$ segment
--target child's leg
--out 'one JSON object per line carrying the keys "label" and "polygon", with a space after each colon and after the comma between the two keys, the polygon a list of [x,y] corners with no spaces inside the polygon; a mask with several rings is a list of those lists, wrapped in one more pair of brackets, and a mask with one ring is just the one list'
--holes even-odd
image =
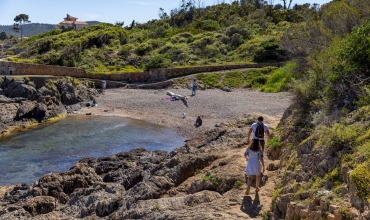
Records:
{"label": "child's leg", "polygon": [[248,178],[247,186],[250,187],[253,180],[253,175],[249,175]]}
{"label": "child's leg", "polygon": [[259,190],[260,178],[260,174],[258,175],[256,175],[256,190],[258,191]]}

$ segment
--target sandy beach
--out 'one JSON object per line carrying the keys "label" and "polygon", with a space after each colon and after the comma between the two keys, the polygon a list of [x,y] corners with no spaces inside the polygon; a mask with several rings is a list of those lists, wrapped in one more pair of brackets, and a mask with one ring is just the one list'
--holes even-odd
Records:
{"label": "sandy beach", "polygon": [[[194,134],[208,130],[218,124],[227,121],[232,121],[248,115],[261,115],[265,117],[265,123],[272,128],[276,127],[284,112],[292,101],[292,96],[288,93],[264,93],[248,89],[236,89],[229,92],[223,91],[219,89],[210,89],[198,91],[195,96],[191,96],[191,90],[183,88],[177,89],[173,88],[161,89],[150,89],[146,90],[140,89],[132,89],[117,88],[106,90],[104,94],[97,97],[98,107],[83,108],[80,112],[82,114],[90,113],[95,115],[123,116],[136,118],[148,121],[152,123],[159,124],[172,128],[179,134],[185,138],[190,139]],[[166,95],[167,91],[186,96],[188,97],[187,101],[178,100],[174,101],[169,100],[170,96]],[[204,120],[202,126],[198,127],[193,126],[198,115]]]}

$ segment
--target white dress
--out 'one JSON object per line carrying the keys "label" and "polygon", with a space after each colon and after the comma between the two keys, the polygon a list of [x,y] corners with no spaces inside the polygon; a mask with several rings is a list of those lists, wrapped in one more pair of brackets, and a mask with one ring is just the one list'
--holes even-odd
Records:
{"label": "white dress", "polygon": [[260,175],[261,173],[262,166],[259,160],[261,158],[263,158],[263,154],[261,150],[255,151],[253,151],[250,149],[248,147],[244,155],[247,156],[248,156],[248,162],[246,168],[246,175]]}

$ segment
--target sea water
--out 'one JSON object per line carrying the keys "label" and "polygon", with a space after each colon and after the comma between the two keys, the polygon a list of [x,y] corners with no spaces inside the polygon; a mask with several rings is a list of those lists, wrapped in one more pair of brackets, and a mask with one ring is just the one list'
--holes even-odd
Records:
{"label": "sea water", "polygon": [[149,123],[144,121],[122,117],[92,116],[78,116],[70,116],[60,121],[50,125],[22,133],[17,135],[0,141],[0,186],[13,185],[23,183],[31,183],[37,180],[43,175],[52,172],[65,172],[83,157],[100,157],[111,156],[117,153],[125,151],[129,151],[136,148],[143,148],[147,150],[164,150],[170,152],[176,148],[184,145],[184,140],[174,132],[167,128],[162,126]]}

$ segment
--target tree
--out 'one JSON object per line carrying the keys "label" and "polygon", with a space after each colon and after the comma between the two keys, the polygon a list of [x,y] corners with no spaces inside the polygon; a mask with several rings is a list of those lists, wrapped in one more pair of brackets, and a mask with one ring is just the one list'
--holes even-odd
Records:
{"label": "tree", "polygon": [[280,0],[283,1],[284,7],[284,9],[290,9],[291,4],[293,1],[294,0],[289,0],[289,3],[288,8],[287,6],[287,2],[288,0]]}
{"label": "tree", "polygon": [[115,25],[117,26],[121,26],[121,28],[124,24],[124,21],[116,21]]}
{"label": "tree", "polygon": [[8,39],[8,37],[6,33],[5,32],[1,32],[0,35],[0,40],[4,40]]}
{"label": "tree", "polygon": [[17,23],[14,23],[13,28],[14,31],[19,32],[20,30],[21,36],[21,41],[23,38],[22,28],[23,24],[32,22],[30,21],[29,20],[29,16],[25,14],[21,14],[17,15],[14,19],[14,21]]}

